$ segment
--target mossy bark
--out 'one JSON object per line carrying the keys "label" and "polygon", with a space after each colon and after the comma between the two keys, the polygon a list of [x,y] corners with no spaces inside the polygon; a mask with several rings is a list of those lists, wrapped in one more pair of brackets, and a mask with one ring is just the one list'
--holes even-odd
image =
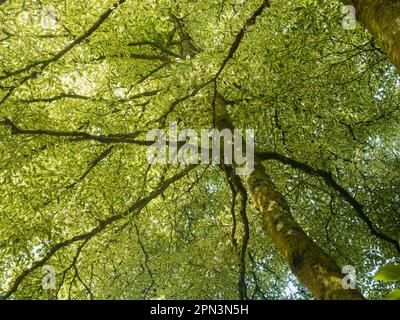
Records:
{"label": "mossy bark", "polygon": [[385,53],[390,61],[394,64],[400,74],[400,0],[346,0],[341,1],[345,4],[354,6],[356,10],[356,18],[372,35],[377,43]]}
{"label": "mossy bark", "polygon": [[263,227],[289,265],[292,271],[297,277],[311,292],[317,299],[352,300],[358,300],[363,299],[362,295],[356,290],[342,288],[342,280],[344,276],[334,260],[325,253],[303,230],[300,225],[296,222],[291,214],[288,204],[283,196],[278,190],[267,174],[262,164],[256,164],[254,172],[247,179],[248,186],[257,208],[262,213]]}

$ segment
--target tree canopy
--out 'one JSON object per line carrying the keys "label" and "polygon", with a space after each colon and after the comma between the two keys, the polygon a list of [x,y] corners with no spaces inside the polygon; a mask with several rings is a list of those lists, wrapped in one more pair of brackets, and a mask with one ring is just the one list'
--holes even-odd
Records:
{"label": "tree canopy", "polygon": [[[352,29],[343,28],[343,4],[335,1],[233,0],[111,0],[99,1],[20,0],[0,2],[0,297],[11,299],[297,299],[332,298],[328,293],[317,293],[312,280],[329,286],[311,270],[307,261],[308,249],[297,250],[297,237],[290,238],[293,230],[328,257],[335,267],[354,266],[358,293],[367,299],[378,299],[389,293],[397,284],[374,280],[375,271],[387,263],[399,264],[400,246],[400,124],[399,110],[400,80],[395,64],[400,53],[376,34],[383,31],[359,23]],[[227,114],[229,127],[254,130],[256,161],[266,187],[260,191],[253,186],[257,177],[245,178],[232,174],[232,168],[224,165],[200,164],[196,165],[149,163],[146,156],[149,145],[145,134],[155,128],[165,129],[175,120],[179,129],[213,129],[218,123],[218,107]],[[276,203],[295,227],[291,228],[268,219],[263,207]],[[52,266],[56,272],[55,287],[49,290],[43,288],[44,266]],[[277,238],[282,228],[288,236]],[[398,1],[386,1],[397,8]],[[281,252],[292,246],[294,252]]]}

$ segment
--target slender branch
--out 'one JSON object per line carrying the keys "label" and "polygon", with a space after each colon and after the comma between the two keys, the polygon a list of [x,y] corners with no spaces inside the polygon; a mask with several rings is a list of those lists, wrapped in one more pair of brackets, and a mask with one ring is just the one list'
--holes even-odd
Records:
{"label": "slender branch", "polygon": [[[39,67],[39,69],[33,71],[28,75],[23,78],[19,81],[19,86],[23,84],[30,79],[37,77],[39,73],[43,72],[49,65],[59,60],[60,59],[71,50],[93,34],[103,23],[111,14],[114,10],[127,0],[118,0],[108,9],[102,14],[99,18],[88,30],[65,47],[52,57],[50,58],[34,62],[22,68],[0,75],[0,80],[2,80],[24,73],[36,68]],[[0,104],[9,98],[17,87],[13,86],[9,90],[0,102]]]}
{"label": "slender branch", "polygon": [[246,252],[248,244],[250,231],[249,227],[249,223],[246,211],[248,198],[247,191],[238,175],[233,175],[233,182],[235,186],[241,195],[241,207],[240,212],[242,221],[244,228],[244,234],[242,242],[242,246],[240,256],[240,266],[239,289],[239,299],[241,300],[248,299],[247,295],[246,280]]}
{"label": "slender branch", "polygon": [[75,263],[73,266],[75,271],[75,275],[78,280],[83,286],[88,293],[90,298],[90,300],[94,300],[94,296],[91,290],[85,283],[81,278],[79,274],[78,268],[77,267]]}
{"label": "slender branch", "polygon": [[195,87],[191,92],[184,96],[176,99],[172,102],[171,103],[166,111],[159,117],[158,122],[160,123],[161,127],[164,127],[169,114],[173,112],[176,106],[190,98],[196,96],[199,91],[213,81],[213,79],[211,79]]}
{"label": "slender branch", "polygon": [[264,0],[262,3],[254,13],[248,18],[243,26],[237,35],[234,41],[231,46],[227,55],[223,61],[220,67],[215,75],[215,80],[219,77],[229,60],[232,59],[235,53],[238,49],[241,42],[249,27],[255,24],[256,22],[257,17],[261,15],[263,13],[264,9],[270,6],[270,1],[268,0]]}
{"label": "slender branch", "polygon": [[128,58],[140,60],[151,61],[160,61],[166,63],[171,63],[171,61],[168,57],[159,55],[154,55],[135,53],[130,53],[127,55],[120,54],[118,55],[112,55],[106,56],[108,55],[102,55],[90,61],[99,61],[104,60],[110,58]]}
{"label": "slender branch", "polygon": [[77,248],[74,258],[72,260],[71,264],[64,270],[62,274],[62,278],[59,286],[55,295],[57,297],[60,290],[65,281],[66,274],[67,274],[69,270],[75,266],[77,262],[83,248],[87,243],[90,240],[84,240],[81,245]]}
{"label": "slender branch", "polygon": [[236,234],[236,226],[237,226],[235,210],[237,193],[236,189],[231,180],[229,173],[225,170],[226,175],[227,179],[231,192],[232,197],[231,202],[231,206],[230,210],[232,219],[232,223],[231,240],[232,244],[236,250],[237,248],[237,241],[235,236]]}
{"label": "slender branch", "polygon": [[90,134],[85,132],[77,131],[56,131],[36,129],[34,130],[27,130],[18,128],[10,119],[5,119],[0,121],[0,125],[4,125],[11,128],[11,133],[15,135],[45,135],[55,137],[59,137],[70,138],[75,141],[90,140],[97,141],[103,143],[129,143],[146,146],[152,145],[154,143],[151,141],[146,141],[134,139],[140,134],[144,132],[138,131],[132,133],[124,134],[95,135]]}
{"label": "slender branch", "polygon": [[316,176],[323,178],[326,184],[332,188],[347,202],[351,205],[357,214],[360,219],[366,224],[372,234],[377,237],[393,245],[398,253],[400,254],[400,244],[398,240],[394,239],[387,235],[381,232],[375,227],[373,223],[364,211],[362,205],[343,187],[338,184],[334,178],[331,172],[319,169],[312,168],[312,167],[306,164],[277,153],[275,152],[259,152],[255,154],[259,161],[268,160],[276,160],[280,162],[293,168],[298,169],[308,174]]}
{"label": "slender branch", "polygon": [[49,64],[50,64],[58,60],[62,57],[77,45],[78,45],[95,32],[110,15],[119,5],[123,4],[127,0],[120,0],[115,3],[99,17],[99,19],[84,33],[52,57],[48,59],[43,60],[34,62],[24,67],[11,72],[7,72],[3,75],[0,76],[0,80],[6,79],[10,77],[26,72],[37,66],[41,66],[40,68],[42,72]]}
{"label": "slender branch", "polygon": [[252,295],[252,299],[256,293],[259,293],[262,299],[266,300],[267,298],[265,294],[261,288],[259,282],[256,271],[257,267],[257,265],[255,261],[251,251],[249,250],[248,254],[250,262],[252,266],[251,273],[254,281],[255,287],[254,294]]}
{"label": "slender branch", "polygon": [[106,158],[112,151],[113,147],[111,146],[105,150],[98,156],[94,160],[87,169],[77,180],[66,187],[66,189],[68,189],[72,188],[80,181],[84,180],[87,175],[97,166],[99,162]]}
{"label": "slender branch", "polygon": [[[269,7],[269,0],[264,0],[260,7],[247,19],[244,25],[236,36],[235,40],[232,44],[227,55],[224,59],[220,67],[214,76],[210,79],[195,87],[191,92],[184,96],[176,99],[171,103],[169,107],[164,114],[160,116],[158,120],[163,128],[169,114],[173,112],[176,106],[190,98],[196,95],[202,89],[211,83],[214,83],[214,88],[216,88],[216,81],[222,72],[228,62],[233,56],[237,50],[248,28],[249,27],[255,24],[257,17],[262,14],[263,10],[267,7]],[[179,19],[172,14],[170,15],[173,19],[174,23],[179,25]],[[196,47],[192,44],[188,46],[194,51],[196,51]],[[182,28],[181,25],[177,27]],[[191,41],[189,35],[189,42]]]}
{"label": "slender branch", "polygon": [[137,240],[141,249],[142,253],[144,257],[144,264],[147,271],[150,277],[151,283],[150,281],[150,285],[146,288],[143,290],[144,296],[145,299],[147,294],[155,284],[153,273],[149,265],[149,256],[142,241],[140,236],[140,232],[138,227],[135,222],[134,225],[137,237]]}
{"label": "slender branch", "polygon": [[77,99],[90,101],[109,102],[114,102],[121,103],[126,102],[144,97],[154,96],[163,90],[152,90],[149,91],[130,96],[126,98],[121,98],[114,100],[110,99],[98,98],[87,96],[82,95],[74,93],[62,93],[58,95],[52,97],[44,98],[39,98],[23,99],[17,101],[20,103],[26,104],[33,103],[46,102],[48,103],[63,99]]}
{"label": "slender branch", "polygon": [[157,73],[157,72],[170,64],[170,62],[165,62],[157,67],[146,74],[142,76],[141,77],[135,85],[137,85],[145,81],[149,78],[154,74]]}
{"label": "slender branch", "polygon": [[[234,174],[233,167],[222,164],[221,167],[225,172],[228,178],[229,183],[233,186],[233,189],[240,193],[241,197],[241,206],[240,211],[241,219],[243,224],[244,232],[241,249],[240,256],[240,271],[238,283],[239,295],[239,300],[248,300],[246,284],[246,254],[250,233],[249,223],[246,211],[248,199],[247,191],[241,180],[239,176]],[[233,239],[236,244],[236,239],[234,239],[234,234],[232,234]]]}
{"label": "slender branch", "polygon": [[171,51],[152,41],[140,41],[136,42],[132,42],[127,45],[132,47],[141,46],[150,46],[154,48],[158,49],[162,52],[170,56],[177,58],[181,58],[182,57],[178,54]]}
{"label": "slender branch", "polygon": [[19,275],[13,283],[10,288],[0,299],[4,300],[8,298],[17,291],[17,290],[26,277],[36,270],[41,267],[60,250],[72,244],[83,240],[88,241],[106,229],[107,227],[133,213],[139,212],[151,201],[162,193],[173,183],[179,180],[193,170],[198,165],[190,165],[174,176],[165,180],[164,184],[158,189],[153,191],[147,196],[139,200],[124,211],[118,214],[112,215],[106,219],[99,222],[99,224],[88,232],[77,235],[69,239],[54,245],[42,259],[37,261]]}

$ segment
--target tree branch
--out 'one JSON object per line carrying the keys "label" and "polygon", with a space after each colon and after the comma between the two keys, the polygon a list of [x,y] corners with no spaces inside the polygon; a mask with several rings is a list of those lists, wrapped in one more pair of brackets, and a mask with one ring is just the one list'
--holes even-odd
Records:
{"label": "tree branch", "polygon": [[16,279],[9,290],[2,296],[0,296],[0,300],[5,300],[15,293],[20,285],[24,280],[28,276],[33,272],[44,265],[51,258],[60,250],[72,244],[83,240],[88,241],[106,229],[106,227],[120,220],[133,213],[138,212],[146,206],[151,201],[166,190],[171,184],[179,180],[193,170],[198,165],[190,165],[174,176],[165,180],[164,184],[158,189],[153,191],[147,196],[139,200],[127,209],[119,214],[112,215],[106,219],[99,222],[99,224],[88,232],[77,235],[69,239],[54,245],[42,259],[32,264],[32,266],[28,268],[19,276]]}
{"label": "tree branch", "polygon": [[34,130],[27,130],[18,128],[12,121],[6,118],[6,119],[0,121],[0,125],[4,125],[11,128],[11,133],[15,135],[45,135],[53,137],[70,138],[76,141],[88,140],[97,141],[103,143],[130,143],[145,146],[153,145],[153,141],[148,141],[134,139],[140,134],[144,132],[138,131],[132,133],[124,134],[95,135],[90,134],[85,132],[77,131],[57,131],[36,129]]}
{"label": "tree branch", "polygon": [[[36,77],[40,73],[44,71],[49,65],[55,62],[61,58],[76,46],[83,42],[87,38],[91,36],[102,24],[111,14],[115,9],[127,0],[118,0],[108,9],[102,14],[99,18],[87,31],[77,38],[64,48],[52,57],[50,58],[34,62],[22,68],[0,75],[0,81],[20,74],[29,71],[39,66],[39,70],[33,71],[19,82],[19,86],[23,84],[28,80]],[[0,102],[0,104],[10,97],[13,92],[17,87],[13,86],[9,90],[5,96]]]}
{"label": "tree branch", "polygon": [[62,93],[58,95],[52,97],[44,98],[40,98],[22,99],[17,101],[20,103],[27,104],[32,103],[36,103],[43,102],[50,103],[58,100],[65,99],[77,99],[90,101],[107,102],[111,103],[114,102],[121,103],[126,102],[144,97],[154,96],[163,90],[152,90],[149,91],[130,96],[126,98],[121,98],[116,100],[100,98],[86,96],[74,93]]}
{"label": "tree branch", "polygon": [[232,59],[235,53],[238,49],[241,42],[249,27],[255,24],[256,22],[257,17],[261,15],[263,13],[264,9],[270,6],[270,1],[268,0],[264,0],[262,3],[254,13],[248,18],[243,26],[237,35],[234,41],[231,46],[227,55],[223,61],[220,67],[215,75],[215,80],[219,77],[229,60]]}
{"label": "tree branch", "polygon": [[298,169],[308,174],[320,177],[324,179],[325,183],[333,189],[347,202],[351,205],[357,214],[360,219],[366,224],[372,234],[377,237],[393,245],[398,253],[400,254],[400,244],[398,240],[394,239],[387,235],[381,232],[375,227],[373,223],[364,211],[362,205],[344,188],[337,183],[333,176],[331,172],[319,169],[312,168],[312,167],[306,164],[277,153],[275,152],[259,152],[255,154],[258,161],[271,160],[276,160],[280,162],[293,168]]}

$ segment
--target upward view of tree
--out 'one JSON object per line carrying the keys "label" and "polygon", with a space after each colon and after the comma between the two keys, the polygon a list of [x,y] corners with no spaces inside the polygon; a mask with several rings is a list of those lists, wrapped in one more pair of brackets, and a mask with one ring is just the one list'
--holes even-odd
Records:
{"label": "upward view of tree", "polygon": [[[306,0],[188,0],[36,1],[0,1],[0,249],[0,298],[10,299],[380,299],[396,287],[396,283],[374,281],[374,274],[383,264],[400,264],[400,115],[400,4],[399,0],[328,1]],[[175,122],[178,130],[254,130],[254,170],[246,175],[237,175],[238,163],[151,163],[146,156],[153,142],[146,138],[152,129],[168,131]],[[353,5],[358,23],[352,29],[343,25],[343,5]],[[356,286],[346,286],[350,269]]]}

